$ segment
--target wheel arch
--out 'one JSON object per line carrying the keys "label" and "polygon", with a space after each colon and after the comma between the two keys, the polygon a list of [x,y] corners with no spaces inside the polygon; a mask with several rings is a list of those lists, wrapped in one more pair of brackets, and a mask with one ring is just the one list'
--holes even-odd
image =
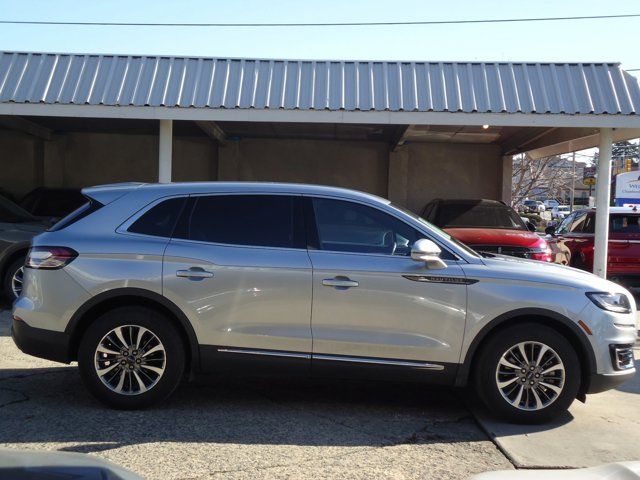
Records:
{"label": "wheel arch", "polygon": [[83,334],[91,323],[103,313],[109,310],[122,306],[141,306],[154,309],[166,315],[178,329],[180,333],[187,352],[187,371],[200,368],[200,355],[199,346],[195,332],[189,321],[182,311],[172,302],[158,293],[143,289],[126,287],[112,290],[96,295],[83,304],[74,314],[65,329],[65,333],[69,336],[69,361],[77,359],[79,345]]}
{"label": "wheel arch", "polygon": [[476,336],[467,350],[465,357],[458,370],[455,382],[455,386],[466,386],[472,373],[474,362],[482,347],[489,338],[501,330],[520,321],[525,321],[539,323],[554,329],[569,341],[578,355],[581,366],[581,384],[578,397],[582,400],[588,389],[591,375],[597,371],[596,358],[587,338],[578,325],[565,316],[551,310],[536,308],[524,308],[511,311],[500,315],[484,326]]}
{"label": "wheel arch", "polygon": [[30,246],[30,242],[19,242],[21,243],[14,244],[11,248],[3,257],[0,263],[0,279],[4,280],[7,270],[14,261],[22,256],[26,256],[28,252]]}

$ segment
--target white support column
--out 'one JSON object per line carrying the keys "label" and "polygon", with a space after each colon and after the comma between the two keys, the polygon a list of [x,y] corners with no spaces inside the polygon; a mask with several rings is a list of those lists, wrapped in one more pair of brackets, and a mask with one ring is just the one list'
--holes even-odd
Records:
{"label": "white support column", "polygon": [[593,273],[606,279],[607,271],[608,245],[609,223],[609,209],[611,189],[611,176],[612,168],[611,164],[612,146],[612,128],[600,128],[598,170],[596,188],[596,211],[595,234]]}
{"label": "white support column", "polygon": [[170,183],[172,175],[172,126],[173,128],[172,120],[160,120],[159,137],[159,158],[158,181],[161,183]]}

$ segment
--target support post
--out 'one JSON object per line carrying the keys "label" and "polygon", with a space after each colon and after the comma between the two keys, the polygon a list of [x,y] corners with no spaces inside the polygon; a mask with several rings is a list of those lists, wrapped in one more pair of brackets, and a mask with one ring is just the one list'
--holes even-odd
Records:
{"label": "support post", "polygon": [[607,272],[608,246],[609,226],[609,209],[611,189],[611,180],[612,128],[601,128],[599,136],[599,149],[598,168],[596,188],[596,210],[593,273],[603,278],[606,278]]}
{"label": "support post", "polygon": [[159,158],[158,181],[161,183],[170,183],[172,174],[172,120],[160,120],[159,135]]}

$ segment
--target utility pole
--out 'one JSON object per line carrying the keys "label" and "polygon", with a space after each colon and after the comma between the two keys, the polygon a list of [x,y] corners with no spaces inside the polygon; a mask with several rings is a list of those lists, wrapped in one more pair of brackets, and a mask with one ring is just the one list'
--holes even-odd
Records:
{"label": "utility pole", "polygon": [[570,206],[570,212],[573,212],[574,208],[575,188],[575,156],[576,156],[575,152],[576,151],[572,152],[572,170],[571,185]]}

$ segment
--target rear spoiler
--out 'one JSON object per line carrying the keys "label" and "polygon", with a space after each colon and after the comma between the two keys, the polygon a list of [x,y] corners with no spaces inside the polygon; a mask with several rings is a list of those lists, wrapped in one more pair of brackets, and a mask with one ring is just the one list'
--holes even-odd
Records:
{"label": "rear spoiler", "polygon": [[123,183],[119,183],[95,186],[84,188],[80,191],[84,196],[103,205],[110,203],[145,184],[140,182],[125,182]]}

